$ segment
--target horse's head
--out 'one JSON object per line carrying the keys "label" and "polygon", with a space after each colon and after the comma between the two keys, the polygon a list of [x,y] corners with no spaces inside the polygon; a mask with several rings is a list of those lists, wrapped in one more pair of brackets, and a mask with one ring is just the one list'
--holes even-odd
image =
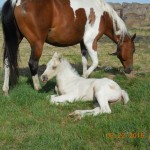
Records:
{"label": "horse's head", "polygon": [[55,52],[52,58],[47,64],[46,70],[44,72],[41,76],[41,78],[42,82],[46,82],[56,76],[58,72],[59,66],[61,62],[61,55],[59,53]]}
{"label": "horse's head", "polygon": [[132,70],[133,68],[133,55],[135,51],[134,40],[136,36],[136,34],[134,34],[132,38],[130,38],[124,39],[124,41],[119,43],[117,46],[117,53],[116,51],[117,56],[121,62],[124,68],[124,72],[129,74]]}

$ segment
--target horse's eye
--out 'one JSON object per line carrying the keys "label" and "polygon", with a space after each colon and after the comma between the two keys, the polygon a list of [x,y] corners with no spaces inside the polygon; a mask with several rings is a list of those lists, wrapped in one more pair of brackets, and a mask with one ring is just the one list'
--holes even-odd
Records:
{"label": "horse's eye", "polygon": [[56,66],[52,66],[52,68],[54,71],[57,67]]}

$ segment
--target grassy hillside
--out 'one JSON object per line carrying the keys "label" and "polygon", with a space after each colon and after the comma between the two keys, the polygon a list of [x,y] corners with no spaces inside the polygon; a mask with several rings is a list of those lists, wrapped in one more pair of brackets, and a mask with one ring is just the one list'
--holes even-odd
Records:
{"label": "grassy hillside", "polygon": [[[61,105],[57,106],[49,104],[49,96],[54,93],[55,79],[52,80],[45,85],[41,83],[43,88],[40,92],[34,91],[28,66],[28,61],[30,53],[30,47],[26,40],[23,40],[20,46],[20,60],[19,64],[20,68],[20,76],[19,83],[13,88],[11,88],[9,97],[4,97],[2,92],[0,89],[0,149],[4,150],[8,149],[23,150],[29,149],[30,150],[43,150],[47,149],[52,150],[110,150],[143,150],[150,149],[150,90],[150,30],[143,29],[139,30],[135,29],[129,32],[132,33],[137,32],[136,47],[136,51],[134,57],[134,69],[132,77],[127,77],[119,72],[120,67],[122,67],[118,59],[109,55],[108,54],[114,51],[116,47],[108,38],[104,37],[100,40],[98,48],[99,58],[99,67],[94,71],[90,77],[100,78],[105,77],[113,78],[117,83],[129,93],[130,100],[128,104],[124,106],[120,102],[111,106],[112,114],[104,114],[96,117],[90,116],[84,118],[80,120],[76,121],[68,116],[69,113],[77,109],[88,109],[93,108],[93,104],[90,102],[81,102],[70,104],[63,106]],[[45,44],[42,57],[41,56],[39,75],[40,75],[45,67],[44,64],[46,64],[56,50],[62,53],[64,57],[68,59],[80,73],[82,69],[81,62],[81,56],[79,48],[79,45],[66,48],[57,48]],[[2,60],[1,58],[0,68],[0,88],[2,88],[4,71],[3,68]],[[3,38],[1,28],[0,30],[0,46],[2,49],[2,45]],[[106,69],[107,66],[112,66],[111,70]],[[0,56],[2,58],[2,50]]]}

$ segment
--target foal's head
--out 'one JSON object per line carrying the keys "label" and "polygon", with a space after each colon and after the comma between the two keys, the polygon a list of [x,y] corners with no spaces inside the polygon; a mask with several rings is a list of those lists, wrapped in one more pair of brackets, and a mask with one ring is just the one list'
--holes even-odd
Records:
{"label": "foal's head", "polygon": [[124,42],[119,42],[117,45],[117,53],[116,51],[117,56],[121,62],[124,68],[124,72],[126,73],[130,73],[132,71],[133,67],[133,55],[135,51],[134,40],[136,36],[136,34],[134,34],[134,36],[132,38],[128,37],[124,37],[126,38],[122,41]]}
{"label": "foal's head", "polygon": [[41,74],[41,78],[42,82],[46,82],[51,79],[55,76],[57,75],[59,66],[61,62],[61,55],[56,52],[55,52],[52,58],[48,63],[46,69],[42,75]]}

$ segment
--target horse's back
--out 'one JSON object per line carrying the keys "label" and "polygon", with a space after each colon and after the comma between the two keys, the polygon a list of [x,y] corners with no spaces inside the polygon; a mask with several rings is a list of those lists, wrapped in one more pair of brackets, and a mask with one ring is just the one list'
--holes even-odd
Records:
{"label": "horse's back", "polygon": [[[32,1],[24,0],[17,4],[15,8],[15,16],[17,24],[22,34],[31,42],[39,40],[45,41],[50,44],[52,44],[58,46],[67,46],[76,44],[82,41],[86,31],[90,31],[90,34],[92,34],[90,28],[94,28],[93,23],[97,21],[98,19],[95,31],[96,30],[97,32],[95,33],[93,39],[96,35],[97,37],[99,26],[100,16],[101,16],[103,12],[97,4],[98,0],[69,0],[71,1],[65,0],[56,0],[54,1],[50,0],[36,1]],[[97,19],[94,18],[97,17]]]}

